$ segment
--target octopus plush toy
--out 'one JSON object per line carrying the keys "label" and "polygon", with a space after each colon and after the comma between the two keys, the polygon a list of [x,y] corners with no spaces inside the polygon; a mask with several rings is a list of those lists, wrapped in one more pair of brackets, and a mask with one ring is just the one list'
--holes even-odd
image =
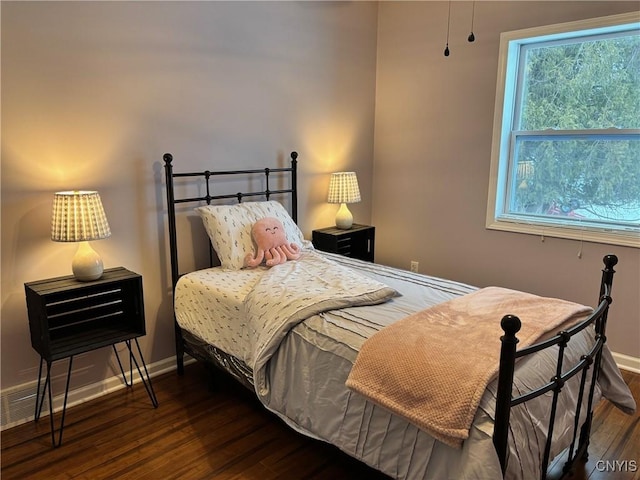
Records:
{"label": "octopus plush toy", "polygon": [[251,229],[252,236],[257,246],[257,251],[255,255],[247,254],[244,263],[246,267],[255,267],[261,264],[264,258],[266,266],[270,267],[291,260],[295,260],[299,258],[301,254],[300,247],[296,244],[292,243],[288,243],[283,225],[278,219],[270,217],[266,217],[255,222]]}

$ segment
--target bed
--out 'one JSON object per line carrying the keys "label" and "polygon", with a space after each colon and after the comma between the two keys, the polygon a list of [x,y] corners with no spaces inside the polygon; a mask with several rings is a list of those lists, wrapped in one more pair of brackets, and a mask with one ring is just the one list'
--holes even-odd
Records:
{"label": "bed", "polygon": [[[627,413],[635,410],[635,403],[604,341],[616,256],[605,256],[597,307],[592,309],[556,299],[546,299],[495,287],[479,288],[453,281],[426,276],[315,250],[297,227],[297,152],[290,153],[290,166],[227,171],[173,172],[173,155],[164,154],[175,323],[177,370],[183,375],[185,354],[227,372],[256,394],[263,404],[299,433],[327,442],[395,479],[544,479],[552,466],[569,474],[576,463],[586,459],[593,408],[603,396]],[[243,257],[254,249],[250,235],[250,225],[264,216],[281,219],[288,240],[301,246],[301,258],[272,267],[243,268]],[[189,272],[180,271],[177,217],[195,209],[210,238],[209,265]],[[237,193],[216,192],[227,179],[246,178],[249,188]],[[530,332],[530,313],[546,312],[542,331]],[[440,377],[464,379],[451,383],[452,392],[435,383]],[[551,326],[551,308],[563,312]],[[476,315],[484,311],[483,328]],[[473,348],[463,350],[466,337]],[[442,341],[454,335],[459,341]]]}

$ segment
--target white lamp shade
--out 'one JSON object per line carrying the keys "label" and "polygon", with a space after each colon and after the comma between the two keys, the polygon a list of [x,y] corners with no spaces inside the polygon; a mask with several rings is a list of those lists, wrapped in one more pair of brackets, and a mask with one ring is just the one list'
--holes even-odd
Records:
{"label": "white lamp shade", "polygon": [[108,238],[111,234],[107,219],[98,192],[92,191],[67,191],[55,193],[53,207],[51,230],[51,240],[61,242],[80,242],[72,263],[72,270],[77,280],[84,281],[98,280],[103,273],[103,263],[99,254],[92,249],[87,241]]}
{"label": "white lamp shade", "polygon": [[73,242],[103,239],[111,235],[110,228],[98,192],[94,191],[66,191],[55,193],[53,207],[51,230],[51,240],[62,242]]}
{"label": "white lamp shade", "polygon": [[329,188],[328,203],[353,203],[360,202],[361,198],[357,178],[355,172],[338,172],[332,174],[330,181]]}
{"label": "white lamp shade", "polygon": [[339,203],[340,207],[336,215],[336,226],[341,229],[351,229],[353,222],[353,217],[347,206],[348,203],[353,203],[360,202],[361,198],[357,178],[355,172],[338,172],[332,174],[329,186],[328,203]]}

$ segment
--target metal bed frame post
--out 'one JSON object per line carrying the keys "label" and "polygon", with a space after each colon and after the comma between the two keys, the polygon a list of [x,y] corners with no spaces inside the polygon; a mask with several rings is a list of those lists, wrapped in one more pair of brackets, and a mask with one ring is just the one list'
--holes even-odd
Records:
{"label": "metal bed frame post", "polygon": [[[606,343],[606,325],[608,317],[608,307],[613,301],[611,295],[613,279],[615,272],[614,267],[618,262],[618,258],[614,255],[606,255],[603,259],[605,267],[602,271],[602,276],[599,297],[601,302],[606,301],[607,307],[603,313],[596,322],[596,340],[601,342],[602,344]],[[595,366],[593,370],[589,395],[587,417],[582,427],[580,435],[578,451],[576,454],[586,461],[588,460],[588,449],[593,416],[593,400],[596,382],[599,376],[602,353],[602,347],[596,353],[594,362]]]}
{"label": "metal bed frame post", "polygon": [[511,315],[505,315],[501,321],[501,327],[505,333],[501,338],[501,350],[499,368],[499,372],[493,440],[494,445],[500,460],[503,476],[506,470],[506,460],[512,392],[512,387],[515,367],[516,351],[516,346],[519,341],[515,334],[521,329],[521,321],[517,316]]}
{"label": "metal bed frame post", "polygon": [[175,231],[176,233],[175,202],[173,184],[173,168],[172,164],[173,156],[169,153],[165,153],[163,157],[165,164],[165,176],[168,204],[168,212],[169,230],[170,234],[169,238],[170,244],[171,263],[172,285],[174,288],[178,278],[178,268],[177,249]]}
{"label": "metal bed frame post", "polygon": [[[166,153],[162,156],[165,163],[165,181],[168,206],[169,238],[171,263],[172,295],[175,290],[175,287],[179,278],[178,260],[177,251],[176,218],[175,213],[175,201],[173,185],[173,168],[172,163],[173,157],[170,153]],[[182,338],[182,333],[175,319],[174,313],[174,334],[176,353],[177,371],[179,375],[184,375],[184,346]]]}
{"label": "metal bed frame post", "polygon": [[291,188],[293,192],[292,199],[292,211],[291,213],[293,221],[297,224],[298,220],[298,215],[297,192],[297,163],[298,153],[294,151],[290,154],[291,158]]}

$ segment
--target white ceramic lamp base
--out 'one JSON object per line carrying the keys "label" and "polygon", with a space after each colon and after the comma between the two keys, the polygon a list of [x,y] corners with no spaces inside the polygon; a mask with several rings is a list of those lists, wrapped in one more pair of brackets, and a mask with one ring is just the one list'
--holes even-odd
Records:
{"label": "white ceramic lamp base", "polygon": [[91,247],[87,241],[81,241],[72,262],[72,270],[76,279],[80,281],[90,281],[99,279],[103,273],[103,262],[99,254]]}
{"label": "white ceramic lamp base", "polygon": [[336,227],[340,229],[348,229],[352,228],[353,222],[353,217],[346,204],[347,203],[341,203],[335,219]]}

